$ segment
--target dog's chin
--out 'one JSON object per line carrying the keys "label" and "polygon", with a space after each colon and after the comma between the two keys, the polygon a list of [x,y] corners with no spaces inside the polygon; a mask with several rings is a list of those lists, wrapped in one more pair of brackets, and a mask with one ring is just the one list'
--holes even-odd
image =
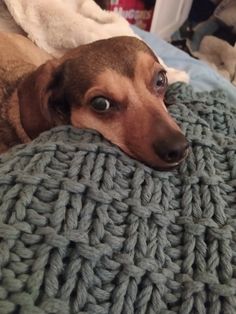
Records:
{"label": "dog's chin", "polygon": [[122,145],[118,145],[120,149],[124,152],[130,157],[138,161],[155,170],[162,171],[172,171],[179,167],[181,163],[185,160],[188,155],[189,151],[186,151],[186,153],[184,157],[180,160],[178,162],[172,163],[168,163],[163,160],[159,158],[155,155],[149,156],[145,156],[145,159],[143,155],[142,155],[132,151],[128,148],[127,147]]}
{"label": "dog's chin", "polygon": [[172,164],[162,163],[153,163],[147,162],[144,160],[138,160],[140,161],[149,167],[153,168],[154,170],[161,171],[172,171],[178,168],[182,162],[183,161],[176,163]]}
{"label": "dog's chin", "polygon": [[[184,161],[188,155],[188,152],[186,152],[185,156],[179,161],[175,163],[169,163],[171,164],[165,163],[164,161],[161,163],[157,163],[149,164],[148,163],[149,167],[151,167],[156,170],[161,171],[172,171],[178,168]],[[146,162],[144,161],[143,161],[144,163]]]}
{"label": "dog's chin", "polygon": [[173,171],[179,167],[184,161],[188,155],[188,153],[186,153],[184,157],[185,158],[183,158],[179,161],[175,163],[170,163],[172,164],[165,163],[163,160],[163,163],[147,163],[144,161],[142,162],[148,165],[150,167],[156,170],[161,171]]}
{"label": "dog's chin", "polygon": [[130,157],[144,164],[149,167],[153,168],[154,170],[163,171],[170,171],[174,170],[183,162],[185,158],[178,162],[169,164],[163,161],[159,160],[152,161],[148,159],[138,156],[132,152],[126,149],[126,150],[123,149],[124,152]]}
{"label": "dog's chin", "polygon": [[148,160],[143,159],[145,158],[139,159],[141,158],[134,158],[140,161],[150,167],[154,169],[154,170],[163,171],[172,171],[178,168],[184,161],[187,157],[189,153],[189,150],[187,150],[183,158],[178,161],[179,162],[172,163],[168,163],[163,160],[162,160],[158,158],[153,162]]}
{"label": "dog's chin", "polygon": [[149,165],[149,167],[153,168],[154,170],[161,171],[173,171],[179,167],[181,163],[181,162],[179,163],[174,165],[162,166],[158,166],[154,165],[154,166]]}

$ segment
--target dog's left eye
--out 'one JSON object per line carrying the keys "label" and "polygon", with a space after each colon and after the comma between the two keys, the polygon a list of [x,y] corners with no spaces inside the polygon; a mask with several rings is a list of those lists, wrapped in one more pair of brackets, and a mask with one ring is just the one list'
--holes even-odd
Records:
{"label": "dog's left eye", "polygon": [[95,111],[100,112],[105,112],[109,110],[111,106],[111,104],[109,100],[103,97],[97,97],[93,99],[92,98],[91,105],[92,107]]}
{"label": "dog's left eye", "polygon": [[156,75],[155,82],[155,86],[158,90],[162,90],[162,89],[166,88],[168,81],[167,82],[167,77],[165,71],[161,71]]}

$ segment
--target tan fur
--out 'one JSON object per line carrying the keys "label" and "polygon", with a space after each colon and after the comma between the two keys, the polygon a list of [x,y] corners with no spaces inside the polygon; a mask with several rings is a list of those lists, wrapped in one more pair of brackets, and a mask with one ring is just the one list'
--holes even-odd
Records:
{"label": "tan fur", "polygon": [[[163,101],[163,97],[159,97],[158,102],[156,95],[154,95],[147,89],[146,85],[151,79],[152,73],[154,68],[163,68],[158,64],[153,65],[153,59],[145,53],[139,52],[136,67],[136,72],[133,80],[123,76],[112,70],[107,70],[97,77],[92,88],[88,90],[84,97],[84,103],[89,103],[90,99],[100,94],[105,95],[110,99],[114,99],[124,108],[117,114],[102,118],[101,117],[91,113],[89,106],[82,106],[79,108],[75,107],[72,111],[71,120],[72,125],[76,127],[91,128],[98,130],[106,138],[118,146],[124,151],[131,156],[152,165],[158,163],[159,167],[166,167],[166,164],[153,152],[152,143],[155,140],[158,132],[160,137],[167,136],[166,131],[162,134],[162,129],[157,120],[158,115],[164,122],[166,127],[174,131],[179,132],[179,128],[167,112]],[[143,80],[140,79],[142,76]]]}

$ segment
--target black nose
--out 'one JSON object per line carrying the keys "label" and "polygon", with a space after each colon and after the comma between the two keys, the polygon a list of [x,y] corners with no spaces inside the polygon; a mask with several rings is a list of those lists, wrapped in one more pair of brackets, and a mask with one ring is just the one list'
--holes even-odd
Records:
{"label": "black nose", "polygon": [[176,134],[175,134],[164,140],[154,143],[154,149],[157,155],[163,160],[168,163],[176,163],[180,161],[187,155],[187,151],[189,147],[189,144],[185,137],[180,133]]}

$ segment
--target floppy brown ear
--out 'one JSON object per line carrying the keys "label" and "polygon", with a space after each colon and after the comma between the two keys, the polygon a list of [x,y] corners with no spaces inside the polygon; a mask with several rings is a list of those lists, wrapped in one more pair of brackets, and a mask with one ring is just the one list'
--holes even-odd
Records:
{"label": "floppy brown ear", "polygon": [[46,103],[45,105],[47,113],[56,125],[61,124],[65,124],[70,122],[70,111],[71,107],[70,105],[71,101],[69,93],[66,87],[65,81],[66,71],[66,61],[56,67],[53,72],[45,94],[46,98]]}
{"label": "floppy brown ear", "polygon": [[60,65],[58,60],[50,60],[26,77],[21,83],[18,88],[18,95],[21,121],[23,128],[30,138],[35,138],[42,132],[51,128],[57,125],[68,124],[70,120],[70,109],[65,94],[64,96],[63,79],[63,65]]}

